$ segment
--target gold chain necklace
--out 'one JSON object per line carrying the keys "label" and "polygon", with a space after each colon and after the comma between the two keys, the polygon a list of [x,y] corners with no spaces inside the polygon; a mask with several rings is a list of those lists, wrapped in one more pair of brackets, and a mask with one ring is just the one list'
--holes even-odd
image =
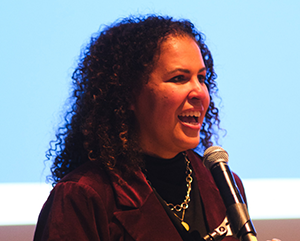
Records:
{"label": "gold chain necklace", "polygon": [[[181,223],[184,228],[188,231],[189,231],[189,226],[184,220],[185,213],[189,206],[188,205],[190,201],[190,195],[192,184],[193,179],[191,175],[192,175],[192,171],[190,167],[190,162],[185,154],[186,166],[186,170],[187,178],[186,176],[187,188],[187,193],[185,197],[185,199],[181,204],[177,204],[175,205],[171,203],[167,203],[166,201],[167,206],[170,207],[171,211],[173,211],[174,215],[181,220]],[[174,212],[179,212],[182,211],[182,215],[181,218]]]}

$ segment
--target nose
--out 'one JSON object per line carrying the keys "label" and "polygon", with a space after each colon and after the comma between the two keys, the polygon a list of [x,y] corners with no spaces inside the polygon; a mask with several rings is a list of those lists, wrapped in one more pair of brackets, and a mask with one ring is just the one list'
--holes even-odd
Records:
{"label": "nose", "polygon": [[190,81],[191,85],[191,91],[190,91],[188,96],[189,102],[193,105],[197,106],[202,105],[207,103],[205,102],[209,102],[209,95],[207,87],[205,83],[201,82],[200,83],[197,76]]}

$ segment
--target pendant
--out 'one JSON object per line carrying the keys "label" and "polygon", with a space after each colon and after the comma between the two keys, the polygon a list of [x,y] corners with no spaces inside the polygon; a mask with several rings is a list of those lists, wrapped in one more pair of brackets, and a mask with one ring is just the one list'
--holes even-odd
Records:
{"label": "pendant", "polygon": [[189,231],[189,226],[186,222],[182,221],[181,223],[184,228],[188,231]]}

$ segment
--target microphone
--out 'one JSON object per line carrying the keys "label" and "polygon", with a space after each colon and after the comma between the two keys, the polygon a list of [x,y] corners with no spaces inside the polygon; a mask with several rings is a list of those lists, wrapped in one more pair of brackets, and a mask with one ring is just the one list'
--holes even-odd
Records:
{"label": "microphone", "polygon": [[257,241],[256,236],[256,232],[248,213],[246,204],[245,203],[235,182],[235,180],[227,164],[228,162],[228,154],[223,148],[216,146],[212,146],[207,149],[204,153],[203,159],[203,163],[206,168],[209,169],[219,190],[224,203],[227,210],[227,217],[233,234],[241,241]]}

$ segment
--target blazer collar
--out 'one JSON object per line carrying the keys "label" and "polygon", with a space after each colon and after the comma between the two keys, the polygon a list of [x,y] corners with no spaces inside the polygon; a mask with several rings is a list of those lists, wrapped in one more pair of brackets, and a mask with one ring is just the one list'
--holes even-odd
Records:
{"label": "blazer collar", "polygon": [[142,172],[140,171],[136,173],[136,178],[132,181],[126,181],[118,174],[112,171],[110,174],[114,191],[115,191],[117,206],[121,208],[113,214],[135,241],[162,240],[182,241],[181,237],[168,216],[160,202],[157,198]]}
{"label": "blazer collar", "polygon": [[127,181],[119,174],[113,171],[109,173],[111,178],[113,188],[115,192],[117,204],[122,208],[127,209],[135,209],[140,207],[144,205],[145,201],[148,199],[149,195],[153,192],[145,177],[141,171],[137,172],[135,177],[134,180]]}

